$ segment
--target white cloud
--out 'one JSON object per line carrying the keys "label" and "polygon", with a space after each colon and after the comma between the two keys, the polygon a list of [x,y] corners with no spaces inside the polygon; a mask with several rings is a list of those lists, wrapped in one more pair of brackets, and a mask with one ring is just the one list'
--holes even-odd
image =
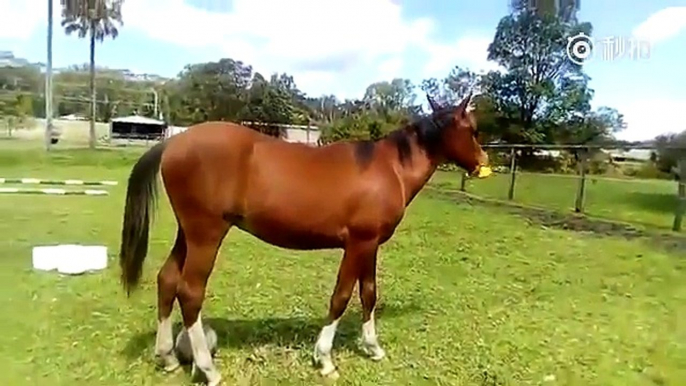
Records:
{"label": "white cloud", "polygon": [[397,57],[394,57],[383,61],[379,64],[377,68],[379,73],[382,74],[385,79],[389,79],[396,78],[401,76],[401,71],[403,67],[403,62],[401,58]]}
{"label": "white cloud", "polygon": [[[474,70],[494,68],[492,64],[486,62],[486,51],[490,38],[472,34],[449,44],[437,43],[434,21],[428,18],[409,19],[402,14],[402,3],[396,0],[233,0],[229,11],[208,11],[225,3],[207,4],[207,10],[190,5],[183,0],[124,1],[124,34],[135,31],[155,40],[168,43],[197,52],[211,52],[212,56],[195,58],[199,61],[231,57],[252,65],[255,70],[267,74],[274,72],[287,72],[295,76],[297,84],[309,94],[334,93],[341,97],[360,97],[369,83],[401,76],[410,77],[417,81],[426,76],[444,77],[453,66],[458,65]],[[45,28],[46,6],[27,1],[0,0],[0,38],[9,38],[18,41],[25,40],[38,28]],[[55,32],[59,32],[59,0],[54,0],[55,19]],[[11,49],[21,50],[21,43]],[[189,56],[188,62],[195,60]]]}
{"label": "white cloud", "polygon": [[617,135],[620,139],[629,140],[644,140],[651,139],[661,134],[670,133],[677,133],[686,130],[686,122],[683,117],[683,111],[686,111],[686,98],[681,100],[652,98],[653,99],[642,100],[638,99],[618,104],[615,106],[621,114],[622,113],[627,124],[627,128]]}
{"label": "white cloud", "polygon": [[643,22],[634,29],[632,33],[634,37],[641,40],[650,42],[654,44],[664,41],[676,36],[686,29],[686,6],[671,7],[665,8],[652,14]]}
{"label": "white cloud", "polygon": [[465,36],[450,44],[427,42],[426,47],[431,57],[424,67],[424,76],[429,77],[440,77],[444,76],[456,65],[479,73],[497,69],[500,67],[495,63],[487,60],[488,52],[488,47],[492,40],[492,37],[484,36]]}
{"label": "white cloud", "polygon": [[[47,20],[47,5],[43,8],[39,7],[45,11],[37,12],[34,1],[0,0],[0,38],[24,40],[29,38],[37,26]],[[59,5],[59,0],[55,0],[53,4]],[[59,10],[56,6],[54,10]]]}
{"label": "white cloud", "polygon": [[389,78],[398,74],[402,68],[402,54],[412,46],[422,46],[433,23],[427,19],[404,20],[401,14],[401,6],[390,0],[290,0],[235,0],[231,11],[222,13],[195,8],[180,0],[149,0],[142,2],[125,2],[126,27],[141,31],[150,37],[189,48],[205,47],[217,49],[217,57],[226,56],[239,59],[251,64],[260,72],[286,71],[295,75],[297,83],[324,93],[329,84],[358,73],[372,77],[382,75]]}
{"label": "white cloud", "polygon": [[[402,5],[396,0],[234,0],[231,12],[218,13],[192,7],[181,0],[148,0],[144,2],[125,2],[126,27],[138,29],[153,38],[188,47],[206,47],[218,49],[217,57],[226,56],[242,60],[262,72],[286,71],[294,75],[301,88],[313,94],[333,92],[340,96],[359,97],[367,84],[374,81],[407,75],[404,59],[412,55],[414,60],[421,58],[430,64],[427,71],[437,76],[444,76],[456,64],[475,69],[491,69],[492,65],[486,63],[486,48],[491,39],[474,36],[464,38],[451,45],[433,43],[434,22],[426,17],[407,20],[402,15]],[[416,77],[426,76],[423,72]]]}

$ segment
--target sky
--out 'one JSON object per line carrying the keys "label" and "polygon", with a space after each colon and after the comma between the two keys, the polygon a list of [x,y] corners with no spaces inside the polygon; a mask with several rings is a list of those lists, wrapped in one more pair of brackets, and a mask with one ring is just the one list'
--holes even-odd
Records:
{"label": "sky", "polygon": [[[487,48],[493,37],[498,22],[508,11],[508,0],[452,1],[390,0],[127,0],[123,9],[124,24],[116,41],[107,40],[95,48],[98,65],[174,77],[186,64],[218,60],[227,57],[243,61],[261,73],[286,72],[294,76],[298,87],[309,95],[333,94],[341,98],[361,98],[369,83],[401,77],[418,82],[427,77],[443,78],[456,65],[479,72],[497,68],[487,57]],[[686,65],[686,0],[658,0],[644,1],[596,0],[582,2],[578,18],[593,23],[593,57],[583,66],[595,91],[593,107],[611,106],[623,113],[628,127],[617,137],[629,140],[649,139],[659,134],[686,130],[686,77],[682,76]],[[16,56],[43,63],[46,58],[47,0],[0,0],[0,50],[12,50]],[[55,67],[88,62],[88,41],[65,35],[59,24],[59,0],[54,0],[55,22],[53,61]],[[631,55],[634,47],[640,47],[642,55]],[[609,48],[616,53],[605,54]]]}

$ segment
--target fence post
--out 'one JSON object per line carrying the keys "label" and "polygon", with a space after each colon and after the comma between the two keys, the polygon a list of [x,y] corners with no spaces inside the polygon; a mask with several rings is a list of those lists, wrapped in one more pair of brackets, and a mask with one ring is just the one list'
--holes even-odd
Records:
{"label": "fence post", "polygon": [[508,193],[508,200],[513,200],[514,196],[515,185],[516,177],[516,149],[513,147],[510,152],[510,158],[511,156],[510,163],[510,176],[511,176],[509,188]]}
{"label": "fence post", "polygon": [[683,217],[686,210],[686,158],[682,158],[679,162],[678,171],[679,175],[678,188],[678,198],[674,221],[672,230],[677,232],[681,230]]}
{"label": "fence post", "polygon": [[466,186],[467,174],[468,173],[464,172],[462,174],[461,172],[460,190],[460,191],[465,192],[466,190]]}
{"label": "fence post", "polygon": [[575,206],[575,213],[583,213],[585,187],[586,181],[586,157],[587,159],[586,149],[581,149],[577,154],[579,169],[579,183],[576,197]]}

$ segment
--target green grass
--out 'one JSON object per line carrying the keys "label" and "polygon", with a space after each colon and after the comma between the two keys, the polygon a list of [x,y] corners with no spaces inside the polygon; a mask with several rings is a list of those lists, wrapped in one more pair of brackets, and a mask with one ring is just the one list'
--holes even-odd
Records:
{"label": "green grass", "polygon": [[[585,213],[592,216],[628,222],[645,226],[666,229],[671,229],[677,202],[677,185],[675,181],[655,180],[619,179],[601,178],[590,176],[586,186],[584,208]],[[565,175],[517,173],[514,198],[516,202],[567,212],[573,211],[578,187],[578,180],[575,176]],[[466,191],[483,197],[506,200],[511,176],[507,174],[496,174],[491,178],[480,180],[468,180]],[[455,172],[438,172],[432,180],[435,186],[458,190],[460,186],[460,175]]]}
{"label": "green grass", "polygon": [[[582,386],[679,385],[686,377],[686,306],[685,259],[638,241],[591,237],[565,231],[545,229],[493,208],[455,204],[422,193],[414,202],[393,239],[381,249],[379,266],[380,307],[378,323],[380,341],[389,356],[377,364],[358,354],[355,348],[360,328],[359,301],[353,299],[334,344],[334,359],[339,367],[341,385],[578,385]],[[155,275],[173,240],[173,221],[166,199],[161,199],[159,216],[154,227],[142,288],[128,300],[118,282],[117,254],[126,177],[137,152],[56,152],[49,157],[39,153],[0,151],[0,177],[99,178],[121,181],[109,197],[0,196],[0,283],[2,291],[0,298],[0,385],[190,385],[186,372],[166,375],[155,369],[152,357],[155,327]],[[340,255],[340,251],[294,252],[269,246],[235,229],[225,242],[212,277],[204,312],[219,335],[220,352],[216,362],[228,385],[319,385],[319,375],[310,362],[311,350],[326,313]],[[31,246],[56,243],[105,243],[109,248],[111,266],[105,271],[73,278],[30,270]]]}

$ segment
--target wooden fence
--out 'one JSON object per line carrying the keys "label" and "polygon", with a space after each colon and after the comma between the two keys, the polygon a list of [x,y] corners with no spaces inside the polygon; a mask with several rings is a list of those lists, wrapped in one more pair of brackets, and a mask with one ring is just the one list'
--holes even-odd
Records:
{"label": "wooden fence", "polygon": [[[517,149],[546,150],[563,150],[570,151],[578,155],[577,171],[578,181],[574,210],[577,213],[584,213],[584,199],[587,179],[586,170],[586,165],[588,161],[587,152],[590,150],[608,150],[613,149],[630,150],[634,149],[647,150],[654,150],[654,147],[646,146],[601,146],[579,145],[540,145],[518,144],[489,144],[481,146],[486,149],[498,149],[509,150],[510,156],[510,163],[509,168],[510,178],[507,197],[510,201],[514,199],[515,189],[517,177]],[[686,211],[686,149],[682,148],[671,148],[677,150],[684,150],[684,154],[681,159],[677,168],[679,176],[677,193],[677,204],[674,210],[674,219],[672,229],[674,231],[680,231],[682,228],[683,218]],[[467,174],[462,174],[460,188],[461,192],[466,190],[466,186]]]}

